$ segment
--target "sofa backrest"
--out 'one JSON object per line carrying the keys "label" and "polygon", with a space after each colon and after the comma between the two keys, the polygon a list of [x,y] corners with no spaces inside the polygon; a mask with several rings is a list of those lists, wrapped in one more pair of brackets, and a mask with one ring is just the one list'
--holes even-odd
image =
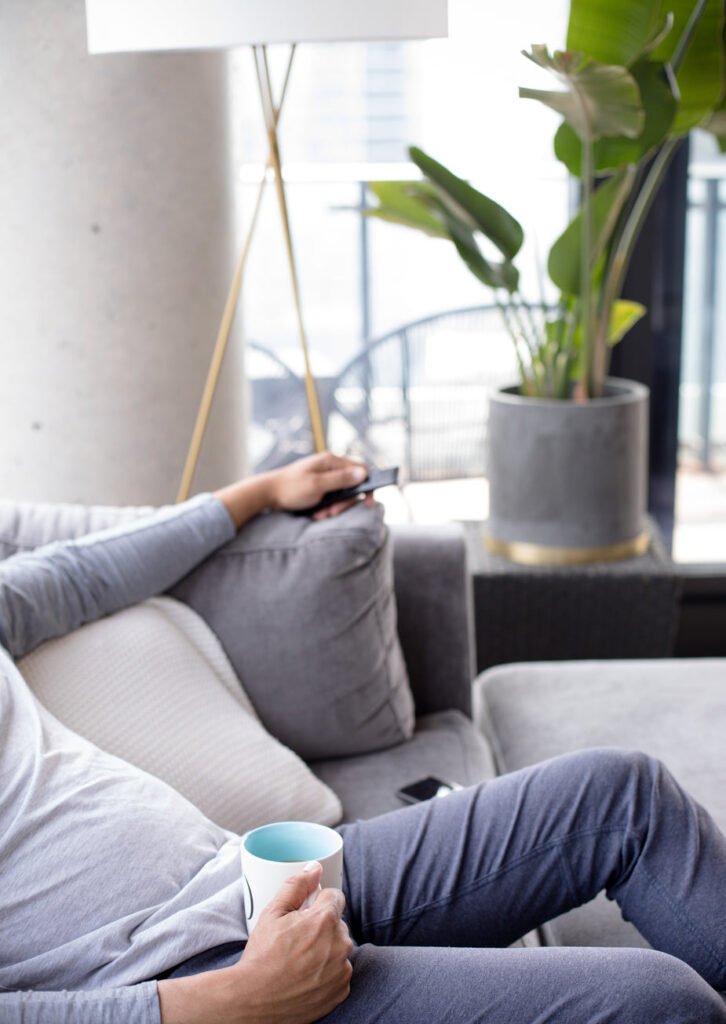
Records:
{"label": "sofa backrest", "polygon": [[418,715],[455,707],[471,717],[471,684],[475,671],[472,582],[468,567],[463,531],[458,524],[430,526],[407,524],[390,527],[393,544],[395,590],[398,615],[398,630]]}

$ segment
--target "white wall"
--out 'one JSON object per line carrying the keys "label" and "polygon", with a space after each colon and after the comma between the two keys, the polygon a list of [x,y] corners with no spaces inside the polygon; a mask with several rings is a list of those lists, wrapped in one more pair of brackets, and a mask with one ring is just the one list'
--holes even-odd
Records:
{"label": "white wall", "polygon": [[[0,5],[0,352],[0,496],[20,499],[114,503],[156,503],[174,500],[232,268],[225,54],[87,56],[83,0],[24,0]],[[242,462],[242,413],[238,370],[231,352],[193,491],[216,486],[240,471]]]}

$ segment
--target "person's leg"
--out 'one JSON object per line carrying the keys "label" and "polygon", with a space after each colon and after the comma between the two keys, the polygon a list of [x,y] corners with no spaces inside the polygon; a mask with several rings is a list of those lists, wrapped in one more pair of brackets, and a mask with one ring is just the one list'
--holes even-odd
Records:
{"label": "person's leg", "polygon": [[347,916],[354,940],[382,945],[503,947],[550,918],[591,899],[602,889],[619,903],[625,917],[632,920],[652,946],[687,962],[717,990],[726,990],[726,841],[704,810],[688,797],[659,762],[637,753],[604,748],[567,755],[439,799],[343,827]]}
{"label": "person's leg", "polygon": [[414,947],[383,948],[365,945],[352,953],[354,969],[350,997],[322,1020],[327,1024],[543,1024],[716,1024],[726,1023],[726,1003],[693,969],[667,954],[641,949],[550,948],[534,949],[442,949]]}

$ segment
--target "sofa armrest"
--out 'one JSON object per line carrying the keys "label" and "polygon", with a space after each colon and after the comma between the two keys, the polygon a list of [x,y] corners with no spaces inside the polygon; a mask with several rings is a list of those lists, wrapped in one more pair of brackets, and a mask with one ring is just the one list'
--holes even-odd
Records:
{"label": "sofa armrest", "polygon": [[468,567],[463,529],[455,524],[428,526],[406,524],[390,528],[393,544],[395,589],[398,618],[398,630],[418,715],[456,707],[471,717],[471,686],[475,668],[472,584]]}

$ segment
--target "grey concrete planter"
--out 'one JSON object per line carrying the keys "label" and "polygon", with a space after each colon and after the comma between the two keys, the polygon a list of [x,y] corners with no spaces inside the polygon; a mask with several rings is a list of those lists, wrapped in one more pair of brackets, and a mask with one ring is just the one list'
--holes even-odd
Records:
{"label": "grey concrete planter", "polygon": [[490,492],[488,543],[491,549],[519,561],[537,563],[582,562],[632,556],[642,552],[648,544],[646,531],[648,436],[648,388],[626,379],[608,378],[604,397],[581,403],[520,397],[515,386],[495,392],[490,399],[488,437],[488,469]]}

